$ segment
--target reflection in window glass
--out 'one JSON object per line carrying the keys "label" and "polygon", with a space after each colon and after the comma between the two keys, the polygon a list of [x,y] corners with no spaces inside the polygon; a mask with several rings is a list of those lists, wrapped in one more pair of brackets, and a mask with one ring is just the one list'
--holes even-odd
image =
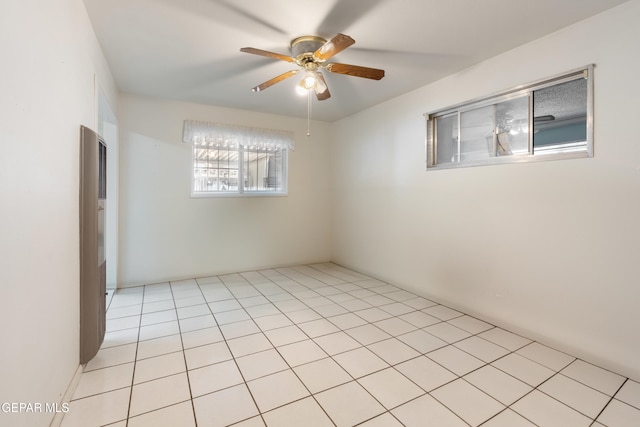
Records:
{"label": "reflection in window glass", "polygon": [[442,144],[438,146],[437,157],[438,163],[442,164],[446,163],[457,162],[459,157],[458,143],[458,123],[457,114],[446,116],[438,118],[436,124],[438,141],[442,141]]}
{"label": "reflection in window glass", "polygon": [[460,161],[465,162],[472,162],[486,159],[492,155],[493,147],[493,134],[495,127],[495,106],[492,105],[460,113],[460,120],[461,150]]}
{"label": "reflection in window glass", "polygon": [[582,150],[586,148],[587,140],[587,79],[579,79],[534,91],[534,138],[533,142],[534,152],[539,154],[565,151]]}
{"label": "reflection in window glass", "polygon": [[499,156],[528,154],[529,150],[529,96],[520,97],[497,104],[496,119],[496,129],[495,156]]}
{"label": "reflection in window glass", "polygon": [[247,192],[279,190],[282,184],[283,176],[282,161],[283,155],[282,150],[273,151],[267,150],[244,150],[244,191]]}
{"label": "reflection in window glass", "polygon": [[529,153],[529,135],[528,128],[529,106],[528,95],[476,108],[461,111],[459,118],[460,128],[460,140],[458,144],[458,114],[452,114],[437,118],[438,164],[450,163],[479,162],[495,157],[525,154]]}
{"label": "reflection in window glass", "polygon": [[194,192],[235,192],[238,188],[238,149],[227,147],[208,147],[204,148],[194,145]]}

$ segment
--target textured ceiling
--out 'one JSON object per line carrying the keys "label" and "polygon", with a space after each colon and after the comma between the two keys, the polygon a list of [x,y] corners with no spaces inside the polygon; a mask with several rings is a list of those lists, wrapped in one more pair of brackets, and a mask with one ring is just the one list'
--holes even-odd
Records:
{"label": "textured ceiling", "polygon": [[625,1],[620,0],[450,0],[445,2],[432,0],[156,0],[84,0],[88,13],[120,91],[146,96],[301,117],[306,117],[306,99],[296,95],[294,88],[300,77],[290,78],[259,93],[254,93],[249,89],[286,71],[296,68],[294,64],[239,52],[241,47],[252,47],[288,55],[290,40],[302,35],[312,34],[329,38],[340,32],[357,40],[354,45],[335,56],[331,61],[384,69],[387,75],[379,81],[329,73],[324,73],[332,95],[329,100],[313,103],[313,119],[334,121],[437,80],[495,55],[579,21]]}

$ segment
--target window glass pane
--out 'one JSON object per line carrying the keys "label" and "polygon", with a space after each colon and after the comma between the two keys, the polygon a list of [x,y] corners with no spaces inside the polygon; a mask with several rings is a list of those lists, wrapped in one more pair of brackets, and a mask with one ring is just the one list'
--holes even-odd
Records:
{"label": "window glass pane", "polygon": [[258,151],[250,150],[245,149],[244,154],[244,177],[243,182],[245,191],[257,191],[258,189],[259,163],[259,157],[260,153]]}
{"label": "window glass pane", "polygon": [[284,169],[283,159],[285,154],[285,150],[251,149],[245,149],[244,154],[244,192],[285,192],[283,177],[284,175]]}
{"label": "window glass pane", "polygon": [[528,131],[529,103],[527,95],[494,104],[462,112],[460,116],[461,126],[460,162],[474,162],[486,160],[493,157],[498,157],[529,153],[529,135]]}
{"label": "window glass pane", "polygon": [[569,151],[578,151],[585,150],[587,146],[587,95],[588,87],[586,78],[578,79],[534,91],[534,137],[533,141],[534,149],[534,154],[553,153]]}
{"label": "window glass pane", "polygon": [[[208,187],[210,186],[210,175],[212,174],[209,167],[209,151],[205,145],[193,144],[194,173],[193,178],[193,191],[196,192],[208,191]],[[217,178],[217,174],[216,176],[212,178]]]}
{"label": "window glass pane", "polygon": [[495,105],[491,105],[460,113],[460,162],[472,162],[486,159],[493,156],[494,149],[493,132],[495,128]]}
{"label": "window glass pane", "polygon": [[437,164],[444,164],[458,161],[458,118],[457,114],[454,114],[446,116],[435,118],[436,122],[437,160]]}
{"label": "window glass pane", "polygon": [[234,192],[238,190],[238,150],[234,148],[220,147],[198,146],[194,144],[194,179],[193,192]]}
{"label": "window glass pane", "polygon": [[496,129],[497,135],[495,145],[494,156],[500,156],[524,154],[529,154],[529,96],[524,96],[496,104]]}

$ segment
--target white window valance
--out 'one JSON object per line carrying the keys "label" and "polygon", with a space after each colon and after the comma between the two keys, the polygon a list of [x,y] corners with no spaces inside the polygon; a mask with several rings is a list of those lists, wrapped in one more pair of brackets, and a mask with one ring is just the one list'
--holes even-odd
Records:
{"label": "white window valance", "polygon": [[223,147],[236,148],[240,146],[251,149],[265,149],[269,150],[288,149],[293,150],[294,146],[293,132],[240,126],[199,121],[185,120],[183,127],[183,142],[210,147]]}

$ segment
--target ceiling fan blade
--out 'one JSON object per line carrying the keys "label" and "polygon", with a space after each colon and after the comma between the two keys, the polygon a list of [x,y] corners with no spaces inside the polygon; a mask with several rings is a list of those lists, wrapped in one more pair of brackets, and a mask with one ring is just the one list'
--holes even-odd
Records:
{"label": "ceiling fan blade", "polygon": [[317,61],[325,61],[329,59],[338,53],[355,43],[355,40],[349,36],[339,33],[319,48],[313,53],[313,58]]}
{"label": "ceiling fan blade", "polygon": [[325,66],[325,69],[331,72],[335,73],[348,75],[370,79],[379,80],[383,78],[385,74],[384,70],[352,65],[336,63],[330,63]]}
{"label": "ceiling fan blade", "polygon": [[272,52],[254,48],[249,47],[245,47],[240,49],[241,52],[249,53],[253,54],[272,58],[293,63],[295,63],[295,59],[293,57]]}
{"label": "ceiling fan blade", "polygon": [[318,101],[322,101],[327,99],[331,97],[331,95],[325,80],[322,73],[318,72],[317,75],[318,82],[315,87],[315,91]]}
{"label": "ceiling fan blade", "polygon": [[251,89],[254,92],[260,92],[269,87],[298,73],[301,70],[291,70],[273,78]]}

